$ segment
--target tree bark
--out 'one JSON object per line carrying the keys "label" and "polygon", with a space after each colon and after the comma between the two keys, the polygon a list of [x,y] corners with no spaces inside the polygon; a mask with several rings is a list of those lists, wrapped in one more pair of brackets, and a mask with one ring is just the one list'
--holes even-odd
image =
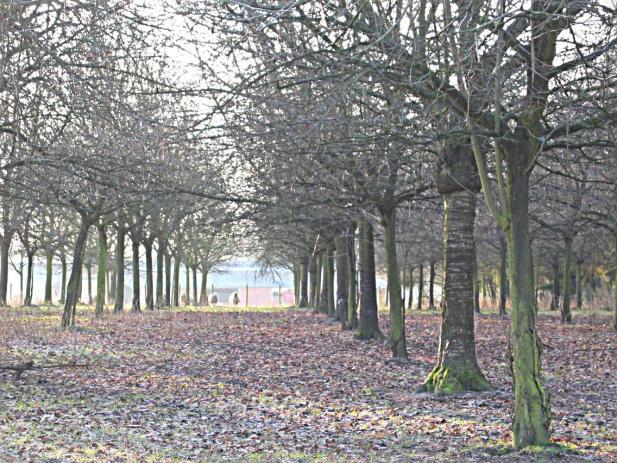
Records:
{"label": "tree bark", "polygon": [[434,298],[434,294],[435,272],[435,262],[431,261],[429,265],[429,309],[435,309]]}
{"label": "tree bark", "polygon": [[480,314],[481,310],[480,309],[480,299],[479,294],[480,296],[479,279],[479,268],[477,258],[477,254],[474,247],[474,254],[472,262],[473,276],[473,305],[475,313]]}
{"label": "tree bark", "polygon": [[336,263],[336,280],[337,284],[336,297],[336,305],[337,317],[343,328],[347,330],[348,324],[349,284],[350,276],[348,257],[349,259],[348,241],[347,237],[343,235],[336,237],[335,241]]}
{"label": "tree bark", "polygon": [[107,236],[105,226],[102,225],[98,227],[98,238],[99,250],[97,270],[97,289],[96,293],[95,316],[97,318],[101,318],[103,314],[105,303],[106,278],[107,266],[108,249]]}
{"label": "tree bark", "polygon": [[115,276],[116,280],[114,308],[114,313],[118,313],[124,311],[124,287],[125,283],[124,278],[125,243],[125,230],[122,224],[118,224],[118,227],[116,235]]}
{"label": "tree bark", "polygon": [[64,305],[66,298],[67,275],[67,266],[66,257],[64,253],[60,254],[61,266],[61,293],[59,303]]}
{"label": "tree bark", "polygon": [[363,339],[373,339],[384,340],[385,338],[379,327],[378,320],[378,311],[376,291],[375,268],[374,240],[373,229],[372,225],[363,218],[358,221],[359,229],[359,255],[360,277],[360,309],[358,338]]}
{"label": "tree bark", "polygon": [[424,264],[420,263],[419,267],[418,288],[417,310],[421,310],[422,308],[423,297],[424,283]]}
{"label": "tree bark", "polygon": [[146,240],[144,243],[146,262],[146,310],[154,310],[154,296],[153,273],[153,260],[152,255],[153,245],[151,240]]}
{"label": "tree bark", "polygon": [[173,301],[172,303],[175,308],[180,306],[179,294],[180,296],[180,276],[181,262],[179,257],[180,253],[179,249],[174,256],[174,262],[173,285]]}
{"label": "tree bark", "polygon": [[207,279],[208,281],[208,269],[204,267],[202,270],[202,276],[200,296],[199,301],[199,305],[204,306],[205,306],[209,305],[208,296]]}
{"label": "tree bark", "polygon": [[53,266],[53,259],[54,255],[53,251],[49,250],[46,253],[46,279],[45,284],[44,303],[50,305],[53,303],[52,298],[52,288]]}
{"label": "tree bark", "polygon": [[325,270],[327,289],[326,296],[327,312],[329,317],[336,320],[337,318],[337,311],[336,313],[334,286],[335,276],[334,261],[335,261],[333,240],[328,240],[326,247],[327,256],[327,265]]}
{"label": "tree bark", "polygon": [[308,307],[308,266],[309,262],[308,256],[302,256],[300,264],[300,297],[297,303],[297,307],[302,308]]}
{"label": "tree bark", "polygon": [[473,297],[474,299],[474,258],[475,254],[474,233],[476,194],[466,190],[462,190],[444,194],[444,242],[445,256],[444,267],[445,271],[444,300],[437,365],[430,374],[422,386],[421,390],[443,394],[450,394],[465,391],[482,391],[492,389],[478,366],[475,347]]}
{"label": "tree bark", "polygon": [[172,265],[172,255],[166,252],[164,257],[165,257],[165,283],[164,306],[167,307],[171,307],[172,291],[172,277],[171,273]]}
{"label": "tree bark", "polygon": [[8,288],[9,257],[12,235],[11,233],[7,233],[0,241],[0,306],[7,306],[8,304],[7,296]]}
{"label": "tree bark", "polygon": [[582,310],[583,297],[582,296],[582,266],[583,262],[581,259],[577,259],[576,264],[576,310]]}
{"label": "tree bark", "polygon": [[132,270],[133,290],[132,305],[131,312],[141,312],[140,299],[140,270],[139,251],[139,247],[140,243],[137,239],[133,238],[132,241]]}
{"label": "tree bark", "polygon": [[61,323],[62,328],[67,328],[75,325],[75,314],[78,297],[78,290],[80,285],[81,273],[81,269],[83,261],[83,256],[90,227],[97,217],[89,216],[82,214],[81,217],[79,232],[74,246],[73,259],[71,266],[71,272],[69,278]]}
{"label": "tree bark", "polygon": [[355,224],[352,224],[349,229],[347,240],[346,239],[348,256],[347,259],[349,284],[348,295],[348,302],[347,325],[347,329],[355,329],[358,327],[357,298],[356,296],[357,292],[356,267],[355,244]]}
{"label": "tree bark", "polygon": [[508,283],[507,274],[507,244],[505,239],[500,234],[499,238],[500,244],[500,250],[499,248],[500,255],[499,286],[500,284],[499,301],[499,316],[506,316],[507,290]]}
{"label": "tree bark", "polygon": [[308,265],[309,281],[310,286],[309,291],[309,299],[308,303],[310,307],[314,309],[317,308],[317,302],[319,299],[318,295],[318,291],[319,285],[317,279],[319,278],[318,273],[318,256],[316,252],[313,252],[310,257]]}
{"label": "tree bark", "polygon": [[158,243],[156,263],[156,287],[155,304],[158,309],[162,308],[164,303],[164,261],[166,249],[166,240],[159,238]]}
{"label": "tree bark", "polygon": [[190,267],[188,263],[185,263],[185,305],[186,307],[190,306],[190,279],[191,271]]}
{"label": "tree bark", "polygon": [[88,301],[88,305],[92,305],[93,303],[92,282],[92,264],[90,263],[86,263],[88,264],[85,264],[87,272],[87,283]]}
{"label": "tree bark", "polygon": [[570,306],[571,298],[571,276],[572,257],[573,253],[572,249],[573,245],[573,238],[569,236],[564,237],[565,252],[564,261],[563,284],[562,304],[561,311],[561,321],[564,323],[571,323],[572,319]]}
{"label": "tree bark", "polygon": [[198,304],[198,299],[197,292],[198,288],[197,283],[197,268],[196,266],[192,266],[192,270],[193,290],[193,303],[196,307]]}
{"label": "tree bark", "polygon": [[407,308],[410,312],[413,308],[413,296],[414,276],[413,274],[415,269],[413,266],[410,266],[409,271],[409,295]]}
{"label": "tree bark", "polygon": [[32,306],[33,280],[33,272],[34,268],[33,266],[34,252],[27,252],[27,267],[26,288],[24,302],[24,306]]}
{"label": "tree bark", "polygon": [[557,256],[555,254],[552,261],[553,285],[553,291],[551,303],[550,310],[556,310],[560,305],[561,292],[560,281],[560,274],[559,261]]}

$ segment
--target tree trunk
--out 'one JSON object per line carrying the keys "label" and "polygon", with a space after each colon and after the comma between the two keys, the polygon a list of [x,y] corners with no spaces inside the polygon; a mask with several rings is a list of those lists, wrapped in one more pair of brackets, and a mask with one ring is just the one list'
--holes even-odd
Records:
{"label": "tree trunk", "polygon": [[475,347],[473,298],[474,294],[473,280],[475,276],[473,269],[475,252],[474,233],[476,194],[466,190],[444,194],[444,242],[445,256],[444,267],[445,271],[444,300],[437,365],[430,374],[422,386],[421,390],[443,394],[450,394],[465,391],[482,391],[492,389],[478,366]]}
{"label": "tree trunk", "polygon": [[10,247],[12,239],[12,234],[9,233],[0,240],[0,306],[7,306],[8,304],[7,296],[8,286],[9,259]]}
{"label": "tree trunk", "polygon": [[173,293],[172,297],[173,301],[172,303],[175,308],[180,306],[179,294],[180,296],[180,274],[181,262],[179,257],[180,253],[179,249],[174,257],[173,285]]}
{"label": "tree trunk", "polygon": [[434,298],[434,294],[435,272],[435,262],[431,260],[429,268],[429,309],[435,309]]}
{"label": "tree trunk", "polygon": [[424,283],[424,264],[420,263],[419,269],[418,288],[417,310],[421,310],[422,308],[423,297]]}
{"label": "tree trunk", "polygon": [[205,267],[202,270],[202,276],[200,296],[199,303],[200,306],[205,306],[209,305],[208,296],[207,282],[208,276],[208,271]]}
{"label": "tree trunk", "polygon": [[582,310],[582,305],[583,301],[582,294],[582,266],[583,262],[581,259],[577,259],[576,264],[576,310]]}
{"label": "tree trunk", "polygon": [[[531,241],[529,230],[529,183],[528,172],[530,155],[529,150],[516,147],[516,151],[510,152],[508,162],[508,179],[509,225],[507,229],[509,266],[513,348],[513,378],[515,394],[513,433],[514,445],[518,448],[534,445],[545,445],[549,440],[550,400],[542,385],[540,366],[541,344],[536,331],[536,309],[534,303],[533,271]],[[520,128],[516,132],[525,130]]]}
{"label": "tree trunk", "polygon": [[388,292],[389,297],[390,345],[393,358],[401,360],[407,360],[404,318],[401,303],[398,261],[396,249],[396,210],[393,209],[383,214],[382,221],[384,229],[385,253],[387,270]]}
{"label": "tree trunk", "polygon": [[188,263],[185,263],[185,305],[186,307],[190,306],[190,279],[191,271],[190,267]]}
{"label": "tree trunk", "polygon": [[84,266],[86,266],[87,274],[87,281],[88,301],[88,305],[92,305],[93,303],[92,282],[92,263],[88,263]]}
{"label": "tree trunk", "polygon": [[165,283],[164,306],[166,307],[171,307],[172,291],[172,277],[171,273],[172,265],[172,258],[171,254],[165,253],[165,259],[164,263],[165,269]]}
{"label": "tree trunk", "polygon": [[414,276],[413,274],[415,269],[413,266],[410,266],[409,271],[409,295],[407,308],[410,312],[413,308],[413,296]]}
{"label": "tree trunk", "polygon": [[349,233],[346,240],[348,257],[347,255],[348,275],[349,282],[348,295],[347,329],[356,329],[358,326],[357,301],[356,295],[357,291],[356,268],[355,245],[355,224],[352,224],[349,229]]}
{"label": "tree trunk", "polygon": [[328,257],[327,260],[327,266],[325,270],[326,277],[327,291],[327,300],[326,298],[327,310],[328,316],[333,319],[337,319],[337,314],[336,312],[334,287],[335,275],[334,263],[335,259],[334,254],[334,245],[332,240],[328,240],[326,248]]}
{"label": "tree trunk", "polygon": [[158,309],[162,308],[164,303],[164,262],[166,245],[166,241],[160,238],[159,237],[158,242],[156,265],[156,287],[155,304]]}
{"label": "tree trunk", "polygon": [[336,237],[335,241],[336,257],[336,280],[337,284],[336,297],[336,303],[337,319],[341,322],[343,329],[346,329],[348,324],[349,284],[350,279],[348,257],[349,259],[348,242],[347,238],[345,235]]}
{"label": "tree trunk", "polygon": [[99,246],[99,250],[97,270],[97,289],[96,293],[95,316],[97,319],[102,317],[105,305],[105,299],[106,281],[105,281],[107,269],[108,245],[106,231],[104,226],[98,227],[99,234],[99,238],[98,242]]}
{"label": "tree trunk", "polygon": [[124,308],[124,270],[125,248],[125,230],[119,223],[116,236],[115,275],[116,282],[114,300],[114,313],[122,312]]}
{"label": "tree trunk", "polygon": [[479,296],[480,292],[479,283],[479,268],[477,258],[477,254],[474,249],[474,254],[472,262],[473,276],[473,299],[472,301],[475,313],[480,314],[480,300]]}
{"label": "tree trunk", "polygon": [[60,255],[61,265],[61,293],[59,303],[64,305],[66,298],[67,275],[67,267],[66,256],[63,254]]}
{"label": "tree trunk", "polygon": [[560,305],[561,292],[560,283],[560,274],[559,261],[557,256],[555,255],[552,261],[553,285],[553,291],[551,303],[550,310],[556,310]]}
{"label": "tree trunk", "polygon": [[376,291],[375,268],[374,239],[372,225],[363,218],[359,219],[359,255],[360,277],[360,309],[358,339],[373,339],[384,340],[385,338],[379,327],[378,320],[378,312]]}
{"label": "tree trunk", "polygon": [[85,249],[89,228],[97,217],[89,217],[82,214],[78,235],[75,243],[70,275],[66,292],[66,296],[61,324],[64,329],[75,325],[75,314],[78,297],[78,290],[80,285],[81,273],[81,269],[83,261],[83,254]]}
{"label": "tree trunk", "polygon": [[506,316],[507,291],[508,282],[507,277],[507,244],[505,239],[500,234],[499,238],[500,244],[500,259],[499,282],[500,287],[499,298],[499,316]]}
{"label": "tree trunk", "polygon": [[313,309],[317,308],[318,294],[318,289],[319,287],[317,279],[318,277],[318,256],[316,252],[315,252],[310,255],[308,267],[310,290],[309,291],[309,307],[313,308]]}
{"label": "tree trunk", "polygon": [[571,323],[572,317],[570,308],[571,294],[571,276],[572,257],[573,253],[572,249],[573,243],[573,238],[569,236],[564,237],[565,250],[563,280],[563,289],[561,313],[561,319],[563,323]]}
{"label": "tree trunk", "polygon": [[148,240],[144,243],[146,262],[146,310],[154,310],[154,296],[153,273],[153,263],[152,252],[153,248],[152,241]]}
{"label": "tree trunk", "polygon": [[33,283],[33,266],[34,252],[27,252],[27,268],[26,287],[24,303],[24,306],[32,306],[32,295],[33,291],[32,287]]}
{"label": "tree trunk", "polygon": [[132,242],[133,260],[132,268],[133,266],[133,301],[131,307],[131,312],[141,312],[141,297],[140,293],[139,260],[139,241],[133,238]]}
{"label": "tree trunk", "polygon": [[328,274],[329,258],[328,251],[329,250],[325,249],[322,254],[321,259],[321,265],[322,269],[321,274],[320,297],[319,304],[319,311],[323,313],[328,314],[328,299],[329,301],[328,292]]}
{"label": "tree trunk", "polygon": [[302,308],[308,307],[308,256],[302,256],[300,264],[300,297],[297,303],[297,307]]}
{"label": "tree trunk", "polygon": [[50,305],[53,303],[52,298],[52,285],[53,263],[53,259],[54,255],[53,251],[49,250],[46,253],[46,279],[45,284],[44,303]]}
{"label": "tree trunk", "polygon": [[197,267],[193,265],[192,270],[193,290],[193,303],[196,307],[198,304],[198,299],[197,292],[198,288],[197,283]]}

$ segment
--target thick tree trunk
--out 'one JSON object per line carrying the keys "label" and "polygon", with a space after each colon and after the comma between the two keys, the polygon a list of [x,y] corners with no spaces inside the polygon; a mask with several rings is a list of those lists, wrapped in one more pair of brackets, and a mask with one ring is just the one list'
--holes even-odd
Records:
{"label": "thick tree trunk", "polygon": [[431,260],[429,268],[429,309],[435,309],[434,298],[434,294],[435,272],[435,262]]}
{"label": "thick tree trunk", "polygon": [[199,304],[201,306],[205,306],[209,305],[208,296],[207,279],[208,281],[208,271],[205,267],[202,271],[201,289],[200,293]]}
{"label": "thick tree trunk", "polygon": [[139,241],[136,239],[132,239],[132,274],[133,286],[132,309],[131,307],[132,312],[141,312],[140,299],[140,289],[139,248]]}
{"label": "thick tree trunk", "polygon": [[27,252],[27,268],[26,287],[24,303],[24,306],[32,306],[33,280],[33,272],[34,268],[33,266],[34,252]]}
{"label": "thick tree trunk", "polygon": [[385,338],[379,327],[378,320],[378,311],[376,291],[375,266],[374,241],[373,230],[372,225],[363,218],[359,219],[359,255],[360,277],[360,309],[358,338],[363,339],[373,339],[384,340]]}
{"label": "thick tree trunk", "polygon": [[7,306],[8,304],[7,296],[8,286],[9,259],[10,247],[13,235],[9,233],[0,240],[0,306]]}
{"label": "thick tree trunk", "polygon": [[552,261],[553,285],[553,290],[551,303],[550,310],[557,310],[560,305],[561,292],[560,281],[560,274],[559,261],[557,256],[555,255]]}
{"label": "thick tree trunk", "polygon": [[417,310],[421,310],[422,308],[423,299],[424,281],[424,264],[420,263],[419,267],[418,288]]}
{"label": "thick tree trunk", "polygon": [[154,310],[154,296],[153,273],[153,259],[152,254],[153,246],[151,241],[147,240],[144,244],[145,251],[146,265],[146,307],[147,310]]}
{"label": "thick tree trunk", "polygon": [[336,263],[336,280],[337,284],[336,295],[336,305],[337,319],[341,322],[343,329],[347,329],[348,321],[349,287],[349,278],[350,280],[348,257],[349,259],[348,241],[345,235],[336,237],[335,241]]}
{"label": "thick tree trunk", "polygon": [[118,313],[124,311],[124,287],[125,283],[124,278],[125,242],[125,230],[120,224],[117,229],[116,238],[115,272],[116,285],[115,283],[114,308],[114,313]]}
{"label": "thick tree trunk", "polygon": [[180,276],[181,262],[179,257],[180,253],[179,249],[174,257],[173,285],[173,291],[172,300],[173,298],[172,304],[175,308],[180,306],[179,294],[180,296]]}
{"label": "thick tree trunk", "polygon": [[166,241],[159,238],[158,243],[156,263],[156,283],[155,304],[158,309],[162,308],[164,303],[164,262],[166,245]]}
{"label": "thick tree trunk", "polygon": [[52,287],[53,265],[53,259],[54,255],[53,251],[49,250],[46,253],[46,279],[45,284],[44,303],[50,305],[53,303],[52,298]]}
{"label": "thick tree trunk", "polygon": [[101,318],[103,314],[105,305],[105,289],[106,283],[105,279],[107,271],[107,267],[108,247],[106,231],[104,225],[97,228],[99,233],[98,240],[99,250],[97,270],[97,289],[96,293],[95,316],[97,318]]}
{"label": "thick tree trunk", "polygon": [[507,291],[508,282],[507,275],[507,244],[505,239],[500,235],[499,239],[500,241],[500,258],[499,283],[500,287],[499,296],[499,316],[506,316]]}
{"label": "thick tree trunk", "polygon": [[171,273],[172,263],[172,257],[169,253],[165,253],[165,283],[164,306],[167,307],[171,307],[172,291],[172,277]]}
{"label": "thick tree trunk", "polygon": [[357,293],[356,267],[355,244],[355,224],[352,224],[349,229],[349,234],[346,241],[348,254],[347,259],[349,284],[348,291],[348,296],[347,329],[356,329],[358,326],[357,301],[356,295]]}
{"label": "thick tree trunk", "polygon": [[474,232],[476,194],[465,190],[444,194],[444,239],[445,259],[444,264],[445,274],[444,301],[437,366],[432,371],[422,386],[421,390],[443,394],[450,394],[465,391],[480,391],[492,389],[478,366],[475,347],[473,298],[474,294],[473,282],[474,276],[473,267],[475,251]]}
{"label": "thick tree trunk", "polygon": [[302,256],[300,264],[300,296],[297,302],[297,307],[302,308],[308,307],[308,268],[309,260],[308,256]]}
{"label": "thick tree trunk", "polygon": [[509,264],[513,349],[513,364],[515,397],[513,430],[514,444],[517,448],[533,445],[545,445],[549,440],[550,404],[548,395],[543,388],[540,373],[541,344],[537,335],[536,322],[536,309],[534,303],[534,295],[532,253],[529,229],[529,186],[528,171],[530,155],[527,149],[510,152],[508,176],[509,185],[508,196],[510,208],[508,234],[508,256]]}
{"label": "thick tree trunk", "polygon": [[572,320],[570,305],[571,299],[571,276],[572,257],[573,253],[572,249],[573,243],[573,238],[567,235],[564,239],[565,250],[563,280],[563,289],[561,313],[561,319],[563,323],[570,323]]}
{"label": "thick tree trunk", "polygon": [[83,260],[83,255],[85,248],[89,229],[96,218],[82,215],[78,235],[74,246],[73,259],[71,266],[71,271],[66,292],[66,296],[61,323],[62,328],[67,328],[75,325],[75,314],[81,277],[81,271]]}
{"label": "thick tree trunk", "polygon": [[404,317],[401,302],[399,272],[396,248],[396,213],[394,209],[383,214],[382,219],[384,230],[384,235],[389,297],[390,345],[393,358],[401,360],[407,360]]}

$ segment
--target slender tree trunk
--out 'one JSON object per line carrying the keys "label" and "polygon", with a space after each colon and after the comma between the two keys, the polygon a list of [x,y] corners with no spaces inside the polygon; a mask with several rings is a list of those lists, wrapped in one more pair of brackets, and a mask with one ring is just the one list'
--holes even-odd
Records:
{"label": "slender tree trunk", "polygon": [[308,307],[308,266],[309,262],[308,256],[302,256],[300,264],[300,297],[297,303],[297,307],[302,308]]}
{"label": "slender tree trunk", "polygon": [[572,249],[573,243],[573,238],[569,236],[564,237],[565,250],[563,280],[563,292],[561,312],[561,319],[563,323],[571,323],[572,319],[570,306],[571,298],[571,276],[572,257],[573,253]]}
{"label": "slender tree trunk", "polygon": [[46,279],[45,286],[44,303],[50,305],[53,303],[52,298],[52,286],[53,264],[53,259],[54,255],[53,251],[49,250],[46,253]]}
{"label": "slender tree trunk", "polygon": [[530,155],[527,149],[517,150],[509,153],[508,183],[509,225],[507,229],[509,266],[513,348],[513,363],[515,399],[513,431],[514,445],[518,448],[533,445],[545,445],[549,440],[550,400],[542,385],[540,369],[541,344],[537,335],[536,322],[536,310],[534,301],[533,269],[531,243],[529,228],[529,183],[528,172]]}
{"label": "slender tree trunk", "polygon": [[164,262],[166,246],[166,240],[159,238],[158,241],[158,245],[156,263],[156,285],[155,304],[158,309],[162,308],[164,301]]}
{"label": "slender tree trunk", "polygon": [[88,263],[84,266],[86,266],[87,274],[87,281],[88,301],[88,305],[93,305],[94,299],[93,300],[92,285],[92,263]]}
{"label": "slender tree trunk", "polygon": [[172,268],[172,257],[170,253],[165,253],[165,289],[164,302],[164,306],[169,307],[171,306],[172,292],[172,274],[171,276]]}
{"label": "slender tree trunk", "polygon": [[420,262],[419,268],[418,289],[417,310],[421,310],[422,308],[423,299],[424,281],[424,264]]}
{"label": "slender tree trunk", "polygon": [[393,358],[401,360],[407,360],[404,317],[401,302],[399,274],[398,261],[396,249],[396,210],[392,209],[382,215],[382,222],[384,229],[386,263],[387,269],[389,302],[390,338],[390,345]]}
{"label": "slender tree trunk", "polygon": [[553,291],[551,303],[550,310],[556,310],[560,305],[561,292],[560,281],[560,274],[559,261],[556,255],[555,255],[552,262],[553,284]]}
{"label": "slender tree trunk", "polygon": [[473,275],[473,305],[475,313],[480,314],[480,300],[479,296],[480,292],[479,283],[479,270],[477,258],[477,253],[474,252],[472,263]]}
{"label": "slender tree trunk", "polygon": [[615,267],[614,265],[613,286],[613,299],[614,321],[614,330],[617,331],[617,230],[614,233],[614,261]]}
{"label": "slender tree trunk", "polygon": [[33,289],[32,291],[33,277],[33,266],[34,252],[27,252],[27,268],[26,287],[24,305],[27,306],[32,306],[32,297]]}
{"label": "slender tree trunk", "polygon": [[139,257],[139,241],[133,237],[132,242],[132,274],[133,286],[132,309],[131,307],[132,312],[141,312],[140,299],[140,271],[139,264],[140,266]]}
{"label": "slender tree trunk", "polygon": [[75,313],[78,297],[78,290],[80,285],[81,273],[81,269],[83,261],[83,254],[85,249],[89,228],[97,217],[89,217],[82,214],[78,235],[74,246],[73,259],[71,267],[71,271],[66,292],[66,296],[61,324],[64,329],[75,325]]}
{"label": "slender tree trunk", "polygon": [[474,332],[474,316],[473,301],[474,293],[473,280],[475,276],[473,270],[475,252],[474,237],[476,194],[465,190],[444,194],[444,235],[445,263],[444,306],[442,316],[440,342],[437,365],[429,375],[421,389],[425,391],[448,394],[464,391],[481,391],[491,389],[477,363]]}
{"label": "slender tree trunk", "polygon": [[202,270],[202,274],[201,289],[200,294],[199,305],[204,306],[205,306],[209,305],[208,296],[207,279],[208,281],[208,272],[207,268],[204,267]]}
{"label": "slender tree trunk", "polygon": [[414,279],[414,275],[413,275],[415,268],[412,266],[410,266],[409,271],[409,295],[407,307],[408,311],[411,311],[413,308],[413,295]]}
{"label": "slender tree trunk", "polygon": [[294,304],[296,304],[299,299],[300,289],[300,272],[298,264],[294,262],[292,265],[293,268],[292,273],[293,271],[294,300]]}
{"label": "slender tree trunk", "polygon": [[507,244],[505,239],[500,235],[499,239],[500,241],[500,258],[499,283],[500,287],[499,298],[499,316],[506,316],[507,291],[508,282],[507,275]]}
{"label": "slender tree trunk", "polygon": [[431,261],[429,265],[429,309],[435,309],[434,298],[434,294],[435,272],[435,262]]}
{"label": "slender tree trunk", "polygon": [[7,233],[0,241],[0,306],[7,306],[8,304],[7,296],[8,286],[9,259],[10,247],[13,234]]}
{"label": "slender tree trunk", "polygon": [[318,268],[318,256],[316,252],[315,252],[310,255],[308,267],[310,290],[309,291],[309,307],[316,309],[315,308],[317,307],[318,295],[317,291],[319,286],[317,281],[318,275],[317,266]]}
{"label": "slender tree trunk", "polygon": [[329,255],[327,247],[323,252],[321,259],[322,266],[321,277],[322,275],[321,281],[320,292],[319,311],[323,313],[328,314],[328,303],[329,299],[328,294],[328,279]]}
{"label": "slender tree trunk", "polygon": [[198,304],[198,299],[197,292],[198,288],[197,283],[197,268],[196,266],[192,266],[192,270],[193,288],[193,303],[196,307]]}
{"label": "slender tree trunk", "polygon": [[[324,286],[322,283],[322,279],[325,278],[325,267],[324,269],[325,261],[322,252],[318,252],[316,258],[316,262],[315,285],[315,298],[314,302],[315,306],[313,308],[315,312],[320,311],[320,308],[323,307],[321,303],[321,297],[322,289]],[[310,302],[310,293],[309,295],[309,304]],[[310,266],[310,260],[309,263]]]}
{"label": "slender tree trunk", "polygon": [[125,249],[125,231],[123,226],[119,223],[116,236],[115,275],[116,280],[114,302],[114,313],[118,313],[124,311],[124,271]]}
{"label": "slender tree trunk", "polygon": [[360,277],[360,309],[358,339],[373,339],[384,340],[385,338],[379,327],[378,320],[378,312],[376,291],[375,268],[374,239],[372,225],[363,218],[358,221],[359,227],[359,255]]}
{"label": "slender tree trunk", "polygon": [[153,259],[152,254],[153,246],[151,241],[147,240],[144,244],[146,261],[146,310],[154,310],[154,296],[153,273]]}
{"label": "slender tree trunk", "polygon": [[581,259],[577,259],[576,264],[576,310],[582,310],[583,297],[582,296],[582,266],[583,262]]}
{"label": "slender tree trunk", "polygon": [[179,249],[174,257],[173,285],[173,307],[179,307],[180,303],[179,299],[180,291],[180,274],[181,262],[179,257],[180,253]]}
{"label": "slender tree trunk", "polygon": [[185,263],[185,306],[190,306],[190,279],[191,271],[190,267],[188,263]]}
{"label": "slender tree trunk", "polygon": [[107,299],[108,303],[115,305],[115,300],[117,292],[117,279],[115,265],[110,269],[108,265],[106,276]]}
{"label": "slender tree trunk", "polygon": [[327,300],[326,298],[328,316],[333,319],[336,319],[337,317],[335,302],[335,295],[334,284],[335,278],[334,259],[335,261],[334,252],[334,246],[332,240],[328,240],[326,249],[328,257],[327,262],[326,272],[327,282]]}
{"label": "slender tree trunk", "polygon": [[99,250],[97,270],[97,289],[96,293],[95,316],[97,318],[101,318],[103,314],[105,305],[105,299],[106,283],[105,279],[107,271],[107,267],[108,247],[106,230],[104,226],[99,226],[98,229],[99,234],[98,238]]}
{"label": "slender tree trunk", "polygon": [[61,293],[59,303],[61,304],[65,304],[66,297],[67,277],[67,267],[66,256],[63,254],[60,255],[61,265]]}
{"label": "slender tree trunk", "polygon": [[356,268],[355,243],[355,224],[352,224],[349,229],[348,236],[346,240],[348,257],[347,255],[348,275],[349,281],[348,298],[347,329],[356,329],[358,326],[357,301],[356,295],[357,291]]}
{"label": "slender tree trunk", "polygon": [[349,259],[348,241],[346,236],[342,235],[335,238],[336,260],[336,280],[337,284],[336,295],[336,303],[337,319],[341,322],[343,329],[347,329],[348,322],[349,286],[349,278],[350,280],[348,257]]}

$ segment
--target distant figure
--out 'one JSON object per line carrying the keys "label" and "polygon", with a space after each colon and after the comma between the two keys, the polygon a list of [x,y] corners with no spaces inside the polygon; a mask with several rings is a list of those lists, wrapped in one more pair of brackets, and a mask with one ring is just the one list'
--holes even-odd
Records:
{"label": "distant figure", "polygon": [[238,293],[236,292],[235,291],[232,295],[231,301],[234,307],[238,306],[239,302],[240,304],[240,299]]}
{"label": "distant figure", "polygon": [[218,295],[217,293],[214,293],[209,296],[209,304],[213,305],[217,305],[219,300]]}

